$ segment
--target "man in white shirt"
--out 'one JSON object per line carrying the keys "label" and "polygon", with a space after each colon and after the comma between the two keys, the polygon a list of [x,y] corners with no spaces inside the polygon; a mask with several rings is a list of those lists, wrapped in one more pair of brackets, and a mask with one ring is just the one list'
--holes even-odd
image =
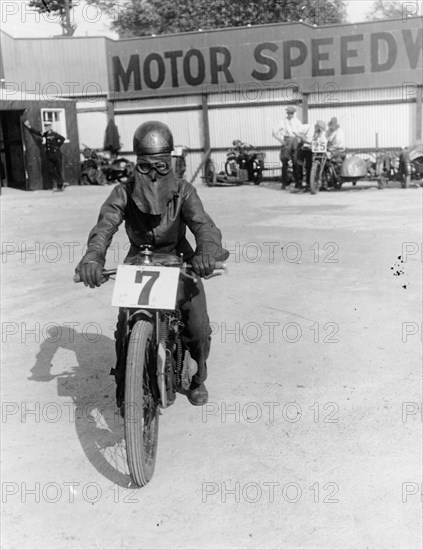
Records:
{"label": "man in white shirt", "polygon": [[286,109],[286,117],[279,122],[277,126],[272,132],[273,137],[279,141],[282,145],[280,154],[280,158],[282,163],[282,190],[289,184],[288,179],[288,163],[291,158],[295,182],[297,188],[301,188],[302,184],[302,168],[298,165],[296,157],[298,144],[299,143],[297,134],[301,129],[302,125],[295,115],[297,109],[293,106],[288,106]]}

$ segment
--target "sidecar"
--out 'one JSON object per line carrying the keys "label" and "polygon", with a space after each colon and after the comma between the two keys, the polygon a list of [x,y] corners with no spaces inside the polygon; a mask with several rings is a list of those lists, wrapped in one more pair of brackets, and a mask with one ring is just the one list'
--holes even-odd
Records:
{"label": "sidecar", "polygon": [[340,173],[341,183],[350,182],[354,184],[359,180],[365,178],[367,174],[367,165],[366,161],[361,158],[357,156],[353,155],[342,162]]}
{"label": "sidecar", "polygon": [[398,171],[400,176],[401,186],[406,189],[410,184],[412,179],[422,179],[421,185],[423,185],[423,141],[418,141],[409,147],[402,150],[399,160],[399,166]]}

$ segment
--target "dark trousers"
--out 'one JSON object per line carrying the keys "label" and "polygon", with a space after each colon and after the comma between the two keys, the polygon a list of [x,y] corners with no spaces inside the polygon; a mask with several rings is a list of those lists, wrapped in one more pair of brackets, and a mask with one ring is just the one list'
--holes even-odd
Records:
{"label": "dark trousers", "polygon": [[298,143],[295,138],[285,138],[284,144],[282,146],[280,154],[280,159],[282,163],[282,175],[281,173],[282,187],[289,185],[288,170],[289,160],[291,160],[293,169],[293,176],[297,187],[301,185],[302,181],[302,177],[301,168],[298,164],[297,159],[297,149]]}
{"label": "dark trousers", "polygon": [[310,179],[312,164],[312,153],[311,149],[302,149],[301,154],[302,152],[302,157],[305,169],[306,177],[306,186],[310,188]]}
{"label": "dark trousers", "polygon": [[[179,284],[177,298],[177,303],[180,310],[184,324],[182,339],[192,357],[197,363],[198,369],[192,380],[191,386],[194,387],[199,385],[207,379],[207,366],[206,362],[209,355],[211,340],[211,331],[207,309],[205,291],[200,279],[197,284],[189,278],[181,277]],[[112,372],[115,376],[117,384],[116,394],[119,407],[123,399],[126,358],[125,323],[126,320],[125,310],[120,308],[115,332],[117,361],[116,368]]]}
{"label": "dark trousers", "polygon": [[61,153],[57,154],[51,154],[46,156],[48,172],[53,182],[53,187],[61,189],[63,188],[62,165],[62,157]]}

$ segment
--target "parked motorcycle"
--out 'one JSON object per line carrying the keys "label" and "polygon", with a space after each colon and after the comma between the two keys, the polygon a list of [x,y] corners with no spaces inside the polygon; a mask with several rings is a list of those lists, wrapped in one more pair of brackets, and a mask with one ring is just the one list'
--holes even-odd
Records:
{"label": "parked motorcycle", "polygon": [[334,156],[332,152],[328,150],[327,141],[328,140],[322,139],[312,141],[312,164],[310,178],[310,190],[312,194],[317,194],[321,188],[323,183],[328,188],[341,189],[342,183],[340,176],[340,167],[339,163]]}
{"label": "parked motorcycle", "polygon": [[244,143],[239,140],[233,140],[233,147],[227,151],[227,159],[225,163],[225,172],[227,176],[241,179],[245,179],[241,176],[246,173],[247,181],[252,181],[255,185],[259,185],[263,176],[264,162],[265,154],[257,151],[255,147],[247,143]]}
{"label": "parked motorcycle", "polygon": [[109,183],[120,182],[125,183],[133,175],[135,167],[134,163],[124,158],[118,158],[109,162],[108,165],[103,167],[103,171],[107,180]]}
{"label": "parked motorcycle", "polygon": [[[160,409],[166,409],[175,402],[177,392],[184,393],[189,389],[192,378],[197,370],[197,364],[192,358],[181,337],[184,326],[180,310],[176,304],[179,279],[184,276],[197,282],[195,274],[190,270],[190,266],[174,255],[154,253],[150,245],[141,246],[138,265],[119,265],[117,269],[103,271],[104,282],[116,274],[112,305],[123,308],[126,316],[126,363],[124,393],[124,402],[121,408],[121,414],[124,420],[127,458],[130,473],[137,486],[144,486],[150,481],[154,473],[157,448]],[[225,264],[218,262],[214,273],[207,278],[227,272]],[[74,281],[79,282],[79,275],[75,274]]]}
{"label": "parked motorcycle", "polygon": [[108,159],[103,155],[94,149],[85,146],[82,153],[85,159],[81,164],[81,169],[79,181],[79,185],[106,185],[106,178],[104,174],[104,167],[108,165]]}
{"label": "parked motorcycle", "polygon": [[111,159],[97,150],[85,146],[82,153],[86,160],[81,163],[81,173],[79,181],[79,185],[105,185],[106,183],[125,182],[132,176],[135,168],[135,164],[124,158]]}
{"label": "parked motorcycle", "polygon": [[174,173],[177,178],[183,178],[186,170],[186,161],[185,159],[189,151],[188,147],[179,145],[180,146],[174,146],[174,149],[171,154],[172,162],[172,166]]}

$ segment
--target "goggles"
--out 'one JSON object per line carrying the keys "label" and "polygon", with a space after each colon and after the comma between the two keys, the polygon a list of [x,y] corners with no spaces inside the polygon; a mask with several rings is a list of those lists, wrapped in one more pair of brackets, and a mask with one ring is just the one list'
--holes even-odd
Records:
{"label": "goggles", "polygon": [[167,175],[171,170],[171,162],[161,161],[151,162],[145,161],[141,161],[137,163],[136,167],[139,172],[143,174],[148,174],[153,168],[161,175]]}

